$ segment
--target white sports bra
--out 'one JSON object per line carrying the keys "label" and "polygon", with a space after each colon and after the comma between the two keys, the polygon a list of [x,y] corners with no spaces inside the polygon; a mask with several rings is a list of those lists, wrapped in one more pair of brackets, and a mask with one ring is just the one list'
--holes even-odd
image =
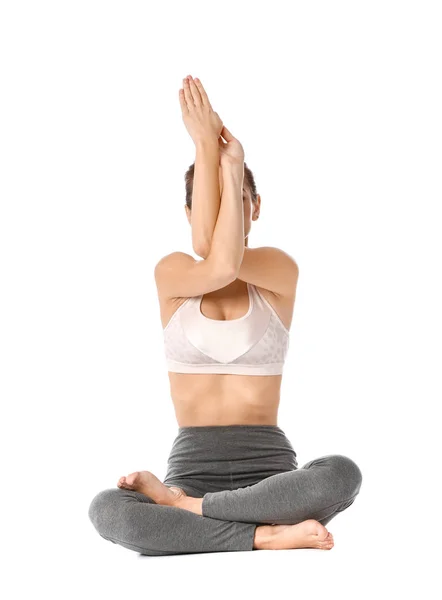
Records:
{"label": "white sports bra", "polygon": [[181,373],[209,373],[255,375],[273,375],[282,374],[285,360],[289,345],[289,331],[284,325],[274,309],[252,284],[247,283],[249,299],[249,308],[247,313],[238,319],[226,320],[217,320],[206,317],[201,311],[202,295],[188,298],[175,312],[163,330],[166,361],[169,371]]}

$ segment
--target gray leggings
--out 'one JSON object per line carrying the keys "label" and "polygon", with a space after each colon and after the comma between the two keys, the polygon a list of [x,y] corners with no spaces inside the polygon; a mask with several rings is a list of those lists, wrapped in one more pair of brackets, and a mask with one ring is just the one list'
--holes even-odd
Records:
{"label": "gray leggings", "polygon": [[144,494],[116,487],[101,491],[92,500],[87,514],[101,537],[139,553],[153,556],[192,553],[253,550],[255,529],[260,524],[295,524],[312,518],[325,525],[337,514],[352,504],[361,487],[362,473],[354,461],[343,455],[328,455],[313,460],[298,468],[296,453],[282,429],[272,425],[230,425],[215,426],[180,427],[169,456],[165,485],[181,487],[189,496],[203,498],[202,516],[180,508],[160,505]]}

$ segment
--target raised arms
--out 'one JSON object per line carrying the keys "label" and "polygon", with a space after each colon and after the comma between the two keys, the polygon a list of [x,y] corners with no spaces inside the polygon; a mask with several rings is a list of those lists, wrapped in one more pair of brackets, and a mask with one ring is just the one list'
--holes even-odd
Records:
{"label": "raised arms", "polygon": [[223,124],[218,114],[214,112],[207,95],[201,82],[189,76],[183,79],[183,89],[180,89],[179,96],[183,121],[189,134],[194,142],[196,151],[194,170],[191,218],[192,242],[193,249],[199,256],[203,256],[204,250],[209,248],[217,219],[220,203],[220,186],[219,175],[220,151],[218,140]]}
{"label": "raised arms", "polygon": [[[180,91],[180,100],[185,125],[196,145],[196,153],[192,207],[192,240],[194,249],[204,260],[197,260],[184,252],[174,252],[161,259],[155,267],[155,277],[159,292],[170,298],[198,296],[221,288],[238,278],[286,297],[294,295],[298,276],[298,268],[294,260],[285,252],[276,248],[266,247],[250,249],[244,245],[243,187],[244,171],[244,152],[241,144],[222,123],[217,114],[213,112],[204,89],[198,80],[186,82]],[[219,181],[219,164],[222,168],[222,179]]]}
{"label": "raised arms", "polygon": [[[155,267],[155,279],[159,293],[168,298],[191,297],[210,292],[224,287],[236,279],[244,251],[244,232],[242,190],[244,171],[244,164],[241,158],[227,170],[223,178],[223,201],[220,205],[210,242],[210,248],[204,260],[196,260],[184,252],[174,252],[162,258]],[[198,179],[196,192],[199,196],[200,219],[197,223],[202,224],[201,218],[211,211],[205,212],[204,205],[213,200],[216,190],[219,196],[219,153],[222,147],[218,145],[218,135],[222,131],[224,136],[231,136],[230,132],[224,129],[220,120],[204,99],[204,93],[199,93],[196,85],[192,82],[189,88],[193,90],[191,97],[185,83],[185,91],[180,90],[180,100],[183,111],[183,120],[197,147],[197,159],[199,163],[195,165],[195,175]],[[214,150],[213,135],[216,141],[216,153]],[[194,197],[192,203],[192,214],[194,209]],[[195,221],[192,215],[192,230]],[[197,234],[193,240],[200,239]]]}

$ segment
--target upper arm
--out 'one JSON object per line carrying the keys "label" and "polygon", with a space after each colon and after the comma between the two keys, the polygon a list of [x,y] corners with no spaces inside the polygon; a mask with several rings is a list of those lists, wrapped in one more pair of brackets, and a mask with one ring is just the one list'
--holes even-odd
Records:
{"label": "upper arm", "polygon": [[297,263],[288,253],[278,248],[272,247],[265,247],[251,248],[245,247],[243,260],[239,272],[239,278],[270,291],[279,296],[284,297],[293,297],[295,294],[298,280],[299,270]]}
{"label": "upper arm", "polygon": [[224,287],[236,279],[236,274],[232,273],[228,268],[218,263],[214,257],[209,255],[206,260],[195,260],[191,255],[181,252],[174,252],[165,256],[156,264],[154,272],[158,291],[165,297],[171,298],[176,297],[192,297],[207,293]]}

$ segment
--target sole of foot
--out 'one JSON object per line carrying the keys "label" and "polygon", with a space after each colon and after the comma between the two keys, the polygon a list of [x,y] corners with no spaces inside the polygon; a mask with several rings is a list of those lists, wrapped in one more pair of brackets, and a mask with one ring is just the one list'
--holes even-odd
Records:
{"label": "sole of foot", "polygon": [[262,531],[258,526],[255,541],[257,549],[287,549],[314,548],[324,550],[330,550],[334,545],[333,535],[320,523],[314,519],[310,519],[294,525],[281,525],[263,526]]}
{"label": "sole of foot", "polygon": [[122,476],[117,483],[117,487],[136,491],[145,495],[152,499],[155,503],[165,505],[174,506],[178,500],[187,494],[182,489],[176,486],[168,486],[163,483],[152,473],[148,471],[136,471],[126,476]]}

